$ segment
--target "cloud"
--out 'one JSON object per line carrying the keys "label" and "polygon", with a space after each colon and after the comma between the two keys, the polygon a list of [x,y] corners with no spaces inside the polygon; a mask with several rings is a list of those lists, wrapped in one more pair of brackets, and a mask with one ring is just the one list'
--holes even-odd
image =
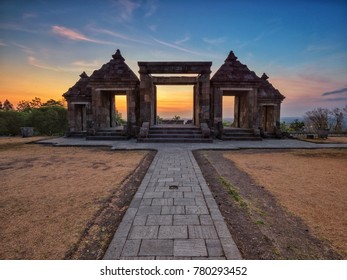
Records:
{"label": "cloud", "polygon": [[157,1],[155,0],[149,0],[147,3],[146,7],[147,11],[144,16],[146,18],[151,17],[156,12],[158,8]]}
{"label": "cloud", "polygon": [[0,42],[0,46],[8,46],[6,43]]}
{"label": "cloud", "polygon": [[340,89],[338,89],[336,90],[323,93],[322,96],[334,95],[335,94],[347,94],[347,87],[344,88]]}
{"label": "cloud", "polygon": [[223,44],[226,40],[226,38],[224,37],[220,37],[216,38],[203,38],[202,40],[206,43],[213,45],[218,45]]}
{"label": "cloud", "polygon": [[82,34],[78,32],[68,28],[60,26],[54,25],[56,26],[52,26],[52,32],[63,37],[65,37],[71,40],[80,41],[86,41],[91,42],[98,43],[99,41],[89,38]]}
{"label": "cloud", "polygon": [[82,61],[75,61],[71,63],[71,65],[85,68],[90,68],[95,69],[95,68],[100,66],[100,62],[98,60],[94,60],[90,62],[84,61],[80,60]]}
{"label": "cloud", "polygon": [[114,5],[118,7],[116,8],[119,8],[120,14],[120,18],[125,21],[131,21],[133,17],[133,14],[135,10],[141,7],[142,6],[138,3],[134,1],[130,0],[116,0],[118,1],[113,1]]}
{"label": "cloud", "polygon": [[69,39],[75,41],[82,41],[96,43],[98,44],[113,45],[119,46],[123,44],[121,44],[114,42],[110,42],[93,39],[88,37],[77,31],[61,26],[55,25],[56,26],[52,26],[52,32],[58,35]]}
{"label": "cloud", "polygon": [[100,63],[96,60],[90,61],[92,62],[82,61],[77,61],[70,63],[70,66],[68,67],[53,66],[41,60],[36,58],[34,55],[31,55],[27,57],[27,61],[29,65],[42,69],[57,72],[76,72],[88,70],[93,70],[99,67]]}
{"label": "cloud", "polygon": [[53,67],[41,62],[33,56],[29,56],[27,59],[27,60],[29,64],[38,68],[44,69],[47,70],[56,71],[60,71],[60,69],[56,67]]}
{"label": "cloud", "polygon": [[162,45],[179,50],[183,52],[184,52],[196,55],[203,55],[200,53],[196,52],[192,50],[187,49],[179,46],[175,44],[170,43],[156,39],[157,38],[153,38],[154,41]]}
{"label": "cloud", "polygon": [[306,51],[311,52],[320,52],[327,51],[335,49],[335,46],[331,45],[326,45],[322,44],[316,45],[312,44],[312,45],[307,46]]}
{"label": "cloud", "polygon": [[188,35],[184,35],[186,36],[182,39],[175,41],[175,44],[179,45],[186,42],[190,40],[190,36]]}
{"label": "cloud", "polygon": [[11,42],[11,46],[12,45],[19,48],[25,53],[29,55],[33,55],[35,52],[31,49],[28,47],[24,45],[13,42]]}
{"label": "cloud", "polygon": [[330,98],[322,100],[320,100],[324,102],[325,101],[333,101],[331,102],[340,101],[347,101],[347,97],[340,97],[336,98]]}
{"label": "cloud", "polygon": [[136,39],[132,38],[126,35],[109,30],[105,29],[95,28],[91,28],[91,30],[99,33],[104,34],[117,38],[129,41],[140,43],[144,43],[146,42]]}

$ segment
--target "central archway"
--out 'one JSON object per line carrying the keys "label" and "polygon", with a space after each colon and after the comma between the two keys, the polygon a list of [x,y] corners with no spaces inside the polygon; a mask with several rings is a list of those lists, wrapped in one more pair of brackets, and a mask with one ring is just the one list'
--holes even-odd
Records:
{"label": "central archway", "polygon": [[[210,119],[210,68],[213,62],[138,62],[140,69],[140,102],[141,106],[140,111],[140,122],[147,122],[151,125],[156,124],[157,114],[157,86],[164,85],[189,85],[193,86],[193,118],[192,122],[197,126],[204,122],[208,122]],[[157,74],[170,74],[173,76],[154,76]],[[190,75],[194,74],[194,76],[177,76],[177,74],[181,74]]]}
{"label": "central archway", "polygon": [[174,122],[187,124],[188,123],[192,124],[194,117],[194,110],[193,85],[156,85],[156,98],[157,102],[156,115],[156,124],[169,123],[176,123]]}

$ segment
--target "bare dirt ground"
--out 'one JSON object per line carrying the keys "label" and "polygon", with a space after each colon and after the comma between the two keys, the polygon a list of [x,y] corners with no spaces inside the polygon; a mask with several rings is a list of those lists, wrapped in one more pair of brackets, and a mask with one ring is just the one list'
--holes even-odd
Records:
{"label": "bare dirt ground", "polygon": [[249,150],[235,151],[205,151],[195,152],[195,156],[228,224],[235,241],[246,259],[341,259],[347,257],[347,149],[321,149],[319,150]]}
{"label": "bare dirt ground", "polygon": [[102,257],[116,229],[147,169],[154,156],[154,152],[142,151],[111,151],[107,148],[54,147],[24,143],[38,139],[32,138],[0,138],[0,172],[1,176],[0,193],[0,259],[62,259],[66,258],[85,259],[97,259]]}

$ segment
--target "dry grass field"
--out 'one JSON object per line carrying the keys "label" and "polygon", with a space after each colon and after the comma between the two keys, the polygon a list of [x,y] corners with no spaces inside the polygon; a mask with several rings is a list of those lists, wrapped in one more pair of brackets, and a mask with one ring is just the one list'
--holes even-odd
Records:
{"label": "dry grass field", "polygon": [[100,209],[112,192],[116,191],[122,183],[138,166],[148,153],[144,151],[113,151],[101,148],[55,147],[24,143],[38,139],[32,138],[0,138],[0,175],[1,179],[0,190],[0,259],[63,259],[68,251],[76,244],[88,223]]}
{"label": "dry grass field", "polygon": [[252,151],[227,152],[223,153],[225,158],[235,163],[238,168],[244,171],[252,177],[256,182],[274,195],[280,203],[292,213],[302,218],[317,236],[323,240],[328,240],[336,250],[347,259],[347,149],[321,149],[319,150],[301,150],[279,151],[251,150]]}

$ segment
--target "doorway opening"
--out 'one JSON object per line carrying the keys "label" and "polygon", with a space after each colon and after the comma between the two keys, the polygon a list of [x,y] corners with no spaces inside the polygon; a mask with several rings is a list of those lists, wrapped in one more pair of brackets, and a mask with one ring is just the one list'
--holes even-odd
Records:
{"label": "doorway opening", "polygon": [[118,126],[123,126],[127,121],[127,98],[126,94],[117,94],[115,95],[114,106],[114,112],[115,125]]}
{"label": "doorway opening", "polygon": [[193,118],[194,110],[193,85],[156,85],[156,106],[155,110],[156,114],[156,124],[194,124]]}
{"label": "doorway opening", "polygon": [[235,103],[235,96],[227,96],[223,95],[222,106],[222,121],[224,126],[227,127],[231,127],[234,122],[234,117],[235,107],[234,109]]}

